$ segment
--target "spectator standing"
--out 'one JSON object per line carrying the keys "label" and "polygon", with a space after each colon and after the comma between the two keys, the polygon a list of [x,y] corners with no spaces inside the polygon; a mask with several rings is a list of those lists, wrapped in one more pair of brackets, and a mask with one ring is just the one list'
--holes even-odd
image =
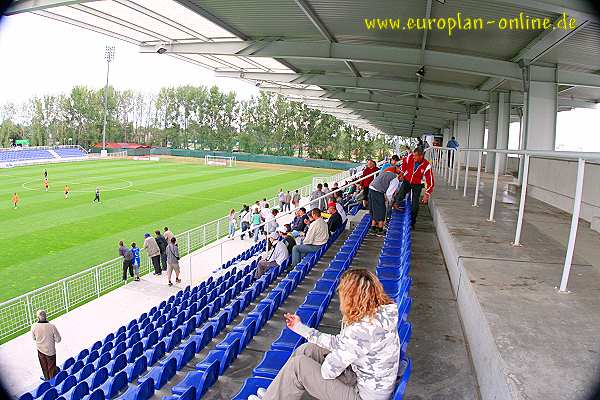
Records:
{"label": "spectator standing", "polygon": [[[250,229],[250,223],[252,215],[249,207],[245,204],[244,204],[240,213],[241,236],[241,240],[244,240],[245,233]],[[248,233],[249,238],[250,237],[250,233]]]}
{"label": "spectator standing", "polygon": [[179,279],[180,271],[179,263],[180,255],[179,257],[178,247],[175,238],[172,238],[170,243],[168,244],[166,252],[167,254],[167,267],[168,285],[171,286],[173,285],[171,280],[172,272],[175,271],[176,279],[175,278],[176,283],[180,283],[182,281]]}
{"label": "spectator standing", "polygon": [[394,203],[396,208],[400,208],[400,204],[409,192],[411,192],[412,200],[412,215],[411,226],[414,228],[419,209],[419,200],[421,192],[424,186],[422,181],[425,181],[426,189],[425,193],[421,202],[427,204],[434,189],[434,180],[431,165],[424,157],[424,150],[418,146],[413,153],[404,158],[401,168],[401,177],[402,181],[395,196]]}
{"label": "spectator standing", "polygon": [[285,199],[285,207],[283,211],[289,211],[291,210],[291,206],[292,196],[289,190],[286,192]]}
{"label": "spectator standing", "polygon": [[277,231],[278,223],[276,219],[278,214],[279,213],[277,209],[272,209],[270,218],[266,221],[267,223],[267,234],[268,234],[272,233]]}
{"label": "spectator standing", "polygon": [[324,210],[326,205],[326,201],[324,197],[320,199],[320,197],[324,196],[325,193],[323,191],[323,184],[319,183],[316,188],[311,194],[310,199],[310,205],[314,210],[314,208],[318,208],[320,210]]}
{"label": "spectator standing", "polygon": [[257,200],[253,206],[252,204],[252,213],[254,213],[256,211],[260,212],[260,208],[261,208],[259,203],[261,203]]}
{"label": "spectator standing", "polygon": [[397,154],[393,155],[389,161],[385,163],[381,166],[380,171],[381,172],[385,171],[387,168],[392,167],[396,167],[399,161],[400,161],[400,158]]}
{"label": "spectator standing", "polygon": [[134,271],[134,281],[138,281],[140,280],[139,276],[140,260],[140,248],[138,248],[135,242],[131,242],[131,248],[130,250],[132,254],[132,263]]}
{"label": "spectator standing", "polygon": [[258,278],[272,268],[281,266],[288,259],[289,255],[288,250],[285,243],[279,239],[279,234],[276,232],[274,232],[269,235],[269,241],[271,245],[271,249],[267,254],[265,258],[259,261],[257,267],[255,274],[255,278]]}
{"label": "spectator standing", "polygon": [[144,242],[143,246],[145,250],[150,258],[155,271],[153,275],[161,275],[160,258],[160,250],[156,241],[149,233],[144,233]]}
{"label": "spectator standing", "polygon": [[164,227],[164,233],[163,235],[167,241],[167,243],[170,243],[171,239],[175,237],[175,236],[172,232],[168,227]]}
{"label": "spectator standing", "polygon": [[123,257],[123,281],[126,282],[127,280],[127,271],[129,271],[130,276],[133,277],[132,252],[124,245],[123,241],[119,241],[119,246],[118,253],[119,251],[119,256]]}
{"label": "spectator standing", "polygon": [[259,227],[261,223],[261,216],[258,209],[254,209],[251,220],[252,232],[254,240],[254,242],[258,242],[259,235],[260,229]]}
{"label": "spectator standing", "polygon": [[292,252],[292,267],[296,266],[303,256],[309,253],[318,251],[329,239],[329,233],[327,223],[322,219],[320,209],[316,208],[311,210],[311,215],[313,220],[310,224],[307,232],[302,244],[294,246]]}
{"label": "spectator standing", "polygon": [[330,235],[337,231],[342,225],[342,220],[340,215],[337,211],[335,202],[330,202],[328,206],[328,210],[327,210],[330,215],[329,220],[328,218],[327,224]]}
{"label": "spectator standing", "polygon": [[[373,180],[375,176],[371,176],[362,180],[361,183],[364,192],[363,195],[363,207],[368,209],[368,196],[369,186]],[[368,176],[374,173],[378,170],[375,162],[371,158],[367,162],[367,166],[363,169],[362,178]]]}
{"label": "spectator standing", "polygon": [[57,372],[56,361],[56,351],[55,344],[61,342],[61,337],[56,327],[47,321],[47,314],[45,310],[38,310],[36,313],[37,322],[34,323],[31,328],[32,335],[36,345],[38,357],[45,381],[49,380],[55,376]]}
{"label": "spectator standing", "polygon": [[295,190],[292,196],[292,203],[294,206],[294,208],[298,208],[299,207],[300,199],[300,195],[298,190]]}
{"label": "spectator standing", "polygon": [[236,216],[235,213],[235,209],[232,208],[229,213],[228,218],[228,238],[233,239],[234,237],[237,224]]}
{"label": "spectator standing", "polygon": [[286,195],[282,188],[281,188],[279,193],[278,194],[278,198],[280,205],[280,209],[283,211],[285,211],[285,197]]}
{"label": "spectator standing", "polygon": [[392,181],[398,178],[395,167],[390,167],[380,174],[371,182],[369,189],[369,210],[372,218],[371,229],[373,233],[382,234],[386,216],[386,208],[385,195]]}
{"label": "spectator standing", "polygon": [[325,202],[328,202],[330,198],[329,194],[330,194],[331,191],[329,187],[327,182],[325,182],[324,181],[322,190],[324,195],[329,195],[325,198]]}
{"label": "spectator standing", "polygon": [[266,198],[264,198],[260,201],[259,202],[259,208],[261,209],[265,207],[266,204],[267,206],[267,202]]}
{"label": "spectator standing", "polygon": [[[460,147],[459,143],[453,135],[450,140],[447,143],[446,147],[449,148],[456,150]],[[453,164],[455,151],[450,151],[448,154],[448,167],[449,167]]]}
{"label": "spectator standing", "polygon": [[161,234],[160,230],[156,230],[155,233],[156,237],[156,241],[158,245],[160,251],[160,255],[161,267],[162,271],[166,271],[167,269],[167,258],[166,249],[168,245],[168,242],[166,238],[162,235]]}
{"label": "spectator standing", "polygon": [[[272,216],[272,211],[268,203],[265,202],[264,206],[263,207],[262,206],[260,211],[261,219],[262,222],[266,222],[269,221]],[[262,234],[263,233],[265,232],[265,228],[263,224],[260,229]]]}

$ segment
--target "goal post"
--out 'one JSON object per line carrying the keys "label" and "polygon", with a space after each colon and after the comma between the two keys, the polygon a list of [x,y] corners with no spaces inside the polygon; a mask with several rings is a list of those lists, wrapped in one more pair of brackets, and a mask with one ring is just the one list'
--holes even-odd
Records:
{"label": "goal post", "polygon": [[232,167],[236,166],[236,157],[219,156],[209,155],[205,155],[205,165],[212,166],[217,166]]}

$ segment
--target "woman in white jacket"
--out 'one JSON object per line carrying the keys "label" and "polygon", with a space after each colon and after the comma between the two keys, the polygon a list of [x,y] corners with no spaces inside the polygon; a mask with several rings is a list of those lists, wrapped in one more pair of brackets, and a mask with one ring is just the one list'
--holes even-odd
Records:
{"label": "woman in white jacket", "polygon": [[339,335],[326,334],[302,324],[298,315],[285,314],[287,326],[292,330],[307,339],[307,343],[298,348],[278,374],[267,390],[260,389],[256,396],[251,396],[248,400],[300,400],[305,392],[320,400],[389,400],[394,391],[399,364],[400,345],[398,334],[398,307],[385,293],[381,284],[374,274],[364,269],[352,269],[343,274],[339,284],[340,309],[342,316],[342,327]]}

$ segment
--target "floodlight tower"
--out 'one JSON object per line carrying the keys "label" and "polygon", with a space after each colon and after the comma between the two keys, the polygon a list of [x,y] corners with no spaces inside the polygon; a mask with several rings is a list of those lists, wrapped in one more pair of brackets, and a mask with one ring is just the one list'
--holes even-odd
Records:
{"label": "floodlight tower", "polygon": [[109,79],[110,63],[114,60],[115,50],[115,46],[106,46],[105,51],[105,59],[107,63],[107,68],[106,81],[104,95],[104,112],[102,134],[103,139],[102,142],[103,143],[102,148],[103,152],[107,151],[106,150],[106,133],[107,113],[108,87]]}

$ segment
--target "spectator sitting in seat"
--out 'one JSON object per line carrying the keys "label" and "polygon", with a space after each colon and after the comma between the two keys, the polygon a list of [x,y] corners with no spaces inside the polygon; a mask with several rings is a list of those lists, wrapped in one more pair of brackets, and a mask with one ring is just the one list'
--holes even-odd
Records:
{"label": "spectator sitting in seat", "polygon": [[278,227],[277,231],[279,234],[281,239],[286,245],[289,254],[292,254],[293,247],[296,245],[296,242],[290,231],[290,226],[289,224],[285,224]]}
{"label": "spectator sitting in seat", "polygon": [[317,208],[311,209],[311,216],[313,220],[310,224],[302,244],[298,244],[292,248],[292,266],[296,266],[305,254],[318,251],[322,245],[326,244],[329,238],[329,233],[327,224],[321,217],[321,211]]}
{"label": "spectator sitting in seat", "polygon": [[342,219],[340,215],[337,211],[335,202],[330,202],[328,205],[328,210],[327,210],[330,215],[330,216],[327,222],[328,228],[330,235],[331,235],[339,229],[342,225]]}
{"label": "spectator sitting in seat", "polygon": [[291,233],[294,238],[298,237],[300,234],[306,230],[309,222],[309,218],[304,207],[301,207],[295,211],[295,217],[292,222],[291,227],[292,230]]}
{"label": "spectator sitting in seat", "polygon": [[277,209],[272,209],[270,219],[266,220],[267,224],[267,235],[276,231],[279,225],[276,219],[279,212]]}
{"label": "spectator sitting in seat", "polygon": [[342,223],[345,223],[347,219],[347,214],[342,204],[342,200],[343,201],[341,197],[334,197],[330,202],[336,203],[335,204],[335,205],[337,212],[340,216],[342,220]]}
{"label": "spectator sitting in seat", "polygon": [[304,325],[297,315],[285,314],[286,323],[288,328],[305,338],[308,342],[297,348],[266,390],[260,388],[257,395],[251,395],[248,400],[299,400],[306,394],[321,400],[389,400],[395,388],[399,366],[400,344],[398,334],[398,307],[385,293],[381,284],[374,274],[364,269],[352,269],[342,275],[339,286],[340,309],[342,316],[342,325],[340,334],[336,335],[327,334]]}
{"label": "spectator sitting in seat", "polygon": [[279,240],[280,235],[276,232],[274,232],[269,235],[269,241],[271,244],[271,248],[264,258],[259,261],[257,267],[255,274],[255,278],[258,278],[272,268],[280,266],[288,259],[289,255],[288,250],[284,241]]}
{"label": "spectator sitting in seat", "polygon": [[37,322],[32,325],[31,330],[33,338],[36,344],[39,362],[44,376],[44,380],[48,380],[55,376],[58,371],[56,365],[56,354],[55,343],[59,343],[61,341],[61,337],[56,327],[52,324],[48,322],[46,311],[42,310],[38,310],[36,314]]}

